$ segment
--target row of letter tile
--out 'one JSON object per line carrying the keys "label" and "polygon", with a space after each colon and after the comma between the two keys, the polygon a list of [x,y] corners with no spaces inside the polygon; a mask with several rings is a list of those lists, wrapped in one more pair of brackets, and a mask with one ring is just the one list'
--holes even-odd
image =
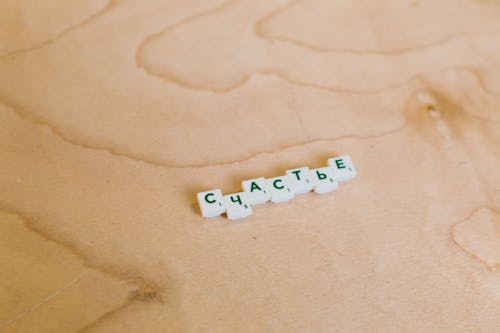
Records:
{"label": "row of letter tile", "polygon": [[217,189],[198,193],[197,197],[201,212],[203,217],[214,217],[225,213],[230,220],[240,219],[248,216],[252,214],[252,205],[262,204],[269,201],[275,203],[279,203],[289,201],[297,194],[302,194],[313,190],[319,194],[329,193],[338,187],[338,182],[350,180],[356,176],[356,171],[352,162],[349,156],[343,156],[328,159],[328,166],[311,170],[307,167],[303,167],[289,170],[286,171],[286,175],[267,179],[263,177],[242,181],[243,192],[236,193],[223,196],[221,190]]}

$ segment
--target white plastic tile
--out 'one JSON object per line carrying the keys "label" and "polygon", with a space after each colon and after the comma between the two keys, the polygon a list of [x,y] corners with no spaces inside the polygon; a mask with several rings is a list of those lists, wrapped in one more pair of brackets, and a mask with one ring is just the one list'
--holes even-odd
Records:
{"label": "white plastic tile", "polygon": [[223,196],[226,207],[226,213],[227,217],[231,220],[235,220],[244,218],[252,214],[252,209],[247,196],[245,192],[241,192]]}
{"label": "white plastic tile", "polygon": [[254,179],[242,181],[242,187],[248,198],[250,204],[253,205],[265,203],[271,199],[271,194],[265,179],[264,177]]}
{"label": "white plastic tile", "polygon": [[294,197],[294,193],[290,187],[287,176],[273,177],[275,178],[266,179],[267,184],[269,189],[271,193],[271,201],[274,203],[279,203],[288,201]]}
{"label": "white plastic tile", "polygon": [[311,177],[310,171],[308,167],[300,167],[302,168],[297,168],[285,171],[288,177],[288,182],[294,194],[299,194],[306,193],[310,191],[314,188],[314,184]]}
{"label": "white plastic tile", "polygon": [[334,171],[329,167],[320,168],[311,170],[311,176],[315,185],[314,190],[317,194],[322,194],[330,192],[334,190],[338,187],[338,183],[335,179],[334,175]]}
{"label": "white plastic tile", "polygon": [[328,165],[334,170],[334,174],[338,181],[346,181],[355,178],[357,174],[353,163],[351,159],[347,154],[343,156],[328,159]]}
{"label": "white plastic tile", "polygon": [[209,191],[201,192],[197,194],[198,203],[203,217],[213,217],[218,216],[225,212],[226,210],[221,190],[219,189]]}

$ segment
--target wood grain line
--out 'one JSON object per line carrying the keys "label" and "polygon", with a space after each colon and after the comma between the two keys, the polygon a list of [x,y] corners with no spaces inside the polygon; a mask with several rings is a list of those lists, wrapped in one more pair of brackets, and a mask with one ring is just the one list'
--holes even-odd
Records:
{"label": "wood grain line", "polygon": [[500,264],[491,265],[487,262],[463,246],[456,240],[455,235],[455,229],[458,225],[466,222],[473,217],[476,213],[482,209],[487,209],[500,215],[500,209],[489,205],[483,205],[476,208],[469,214],[464,218],[457,222],[453,223],[450,227],[450,237],[454,245],[470,257],[484,264],[487,269],[492,272],[500,268]]}
{"label": "wood grain line", "polygon": [[185,164],[168,163],[161,160],[132,153],[125,153],[117,148],[100,145],[90,145],[76,140],[67,135],[56,126],[42,119],[25,112],[20,111],[4,101],[0,101],[3,104],[20,118],[33,124],[34,125],[47,128],[54,136],[71,145],[90,150],[106,152],[113,156],[128,159],[137,162],[143,163],[151,166],[169,169],[200,169],[212,167],[220,167],[245,162],[263,155],[270,155],[290,149],[322,142],[332,142],[349,139],[356,139],[361,140],[377,138],[396,133],[405,127],[405,123],[401,124],[394,128],[384,132],[370,135],[344,135],[329,137],[317,138],[305,141],[289,144],[281,145],[276,148],[267,150],[263,150],[256,153],[249,154],[243,158],[215,163]]}
{"label": "wood grain line", "polygon": [[62,293],[77,283],[84,275],[84,273],[80,273],[76,277],[65,284],[60,288],[46,296],[39,302],[32,306],[28,309],[22,312],[10,319],[0,323],[0,330],[5,328],[20,320],[34,312],[44,305],[48,303],[54,299]]}
{"label": "wood grain line", "polygon": [[126,302],[112,310],[108,311],[104,313],[95,320],[77,331],[74,333],[82,333],[87,332],[95,328],[101,324],[112,319],[115,315],[124,310],[131,305],[131,302],[127,300]]}
{"label": "wood grain line", "polygon": [[[84,149],[95,150],[106,152],[113,156],[124,158],[156,167],[171,169],[200,169],[212,167],[220,167],[245,162],[263,155],[273,154],[290,149],[322,142],[332,142],[349,139],[356,139],[360,140],[377,138],[396,133],[405,127],[405,123],[401,124],[394,128],[384,132],[370,135],[342,135],[338,136],[314,138],[304,141],[279,146],[275,148],[261,151],[247,155],[241,158],[213,163],[186,164],[178,163],[168,163],[161,159],[130,152],[126,152],[119,148],[102,145],[92,145],[76,140],[53,124],[41,117],[32,115],[30,112],[23,111],[21,107],[17,107],[9,103],[5,100],[0,99],[0,103],[3,104],[20,118],[37,126],[48,128],[54,136],[71,145],[77,146]],[[456,71],[466,71],[474,75],[481,84],[481,79],[475,69],[464,67],[460,68],[454,67],[446,68],[427,75],[434,75],[443,72],[455,70]],[[471,117],[480,121],[496,123],[500,121],[485,118],[468,113]],[[422,75],[416,75],[406,82],[408,84],[414,81],[422,82]],[[397,87],[387,88],[370,94],[376,94],[387,90],[401,88]],[[304,85],[304,88],[311,88],[310,85]],[[321,89],[320,86],[312,89]],[[347,93],[353,93],[348,91],[343,91]],[[402,112],[403,117],[405,112]]]}
{"label": "wood grain line", "polygon": [[11,51],[6,53],[0,54],[0,59],[14,56],[34,51],[53,44],[66,35],[82,27],[91,23],[100,17],[105,14],[117,5],[117,0],[109,0],[107,4],[103,8],[96,12],[97,13],[92,14],[76,24],[72,25],[58,33],[56,36],[50,38],[42,42],[29,47],[22,48]]}
{"label": "wood grain line", "polygon": [[[81,260],[84,267],[97,271],[115,280],[124,281],[134,286],[130,291],[137,290],[139,291],[144,290],[148,293],[152,292],[160,296],[154,298],[150,298],[151,301],[163,303],[161,296],[163,289],[155,283],[147,280],[142,277],[128,274],[127,275],[117,271],[108,266],[98,265],[91,261],[91,259],[82,253],[74,246],[65,240],[56,238],[45,232],[41,229],[37,227],[33,220],[32,220],[25,215],[18,211],[1,202],[0,203],[0,211],[6,214],[14,216],[18,218],[22,221],[25,228],[34,233],[46,241],[57,245],[63,248],[80,260]],[[62,292],[78,282],[82,276],[78,276],[76,279],[71,281],[61,289],[50,295],[26,312],[28,314],[39,308],[42,305],[53,299]],[[133,302],[142,300],[136,297],[129,297],[124,304],[105,314],[115,313],[121,310]],[[3,323],[0,329],[9,325],[16,321],[21,319],[24,314]],[[101,315],[96,321],[103,320]]]}
{"label": "wood grain line", "polygon": [[335,48],[323,47],[284,36],[266,34],[262,26],[277,16],[282,14],[304,0],[292,0],[285,6],[277,8],[257,21],[254,26],[255,33],[260,39],[276,42],[280,42],[289,44],[321,53],[342,53],[356,55],[396,55],[415,52],[421,50],[439,46],[456,39],[462,39],[473,36],[486,35],[497,35],[500,33],[500,29],[468,31],[452,34],[442,37],[430,42],[403,48],[396,48],[387,50],[373,49],[363,49]]}
{"label": "wood grain line", "polygon": [[[159,75],[150,70],[147,66],[143,65],[145,62],[142,56],[142,51],[147,43],[148,43],[162,35],[181,26],[201,18],[222,12],[237,2],[236,0],[229,0],[218,6],[187,16],[172,24],[146,37],[140,42],[136,48],[135,57],[135,61],[136,67],[142,70],[147,74],[153,77],[159,77]],[[164,74],[166,75],[161,77],[168,82],[182,82],[172,74]],[[185,88],[193,90],[200,90],[200,87],[187,85]],[[249,77],[244,80],[244,82],[240,82],[241,85],[248,81]]]}
{"label": "wood grain line", "polygon": [[[222,88],[216,88],[203,85],[190,83],[183,80],[171,72],[166,72],[158,73],[148,68],[142,54],[145,45],[157,38],[181,26],[192,22],[198,19],[223,12],[233,5],[236,1],[232,0],[211,9],[200,12],[186,17],[148,36],[139,43],[136,49],[135,58],[136,66],[151,76],[159,78],[163,81],[188,90],[221,94],[227,93],[242,87],[247,83],[256,75],[271,75],[293,85],[311,88],[338,93],[358,94],[362,95],[379,93],[388,90],[398,88],[414,80],[423,73],[416,74],[393,84],[377,89],[356,89],[343,87],[338,84],[327,85],[304,81],[295,79],[278,70],[272,68],[256,70],[247,74],[243,74],[239,80],[229,86]],[[460,34],[448,36],[442,40],[434,42],[428,45],[424,45],[410,48],[406,48],[401,51],[397,51],[386,52],[378,50],[359,50],[341,49],[329,51],[331,53],[343,53],[357,55],[374,55],[391,56],[418,51],[420,49],[435,47],[450,41],[454,39],[459,38]],[[259,20],[254,26],[254,30],[257,37],[265,40],[274,41],[265,36],[260,30],[261,21],[268,19],[269,15],[274,16],[299,2],[301,0],[292,0],[290,3],[273,11]],[[500,30],[490,30],[492,31],[464,32],[469,36],[480,34],[499,34]],[[431,75],[435,73],[447,71],[458,67],[444,67],[432,72],[424,73],[426,75]],[[496,94],[488,90],[481,80],[484,90],[490,94],[496,96]],[[477,71],[473,74],[478,75]]]}

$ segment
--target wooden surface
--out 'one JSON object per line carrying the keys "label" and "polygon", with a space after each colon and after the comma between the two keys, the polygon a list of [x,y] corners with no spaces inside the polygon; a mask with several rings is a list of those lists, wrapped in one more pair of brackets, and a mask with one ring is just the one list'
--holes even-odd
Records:
{"label": "wooden surface", "polygon": [[[0,11],[0,332],[500,332],[500,3],[496,1],[326,1],[207,1],[1,0]],[[241,180],[259,176],[271,177],[297,166],[320,167],[328,157],[350,153],[360,175],[330,195],[305,194],[286,204],[257,206],[252,217],[233,224],[223,217],[203,221],[195,204],[196,192],[219,187],[227,194],[239,190]]]}

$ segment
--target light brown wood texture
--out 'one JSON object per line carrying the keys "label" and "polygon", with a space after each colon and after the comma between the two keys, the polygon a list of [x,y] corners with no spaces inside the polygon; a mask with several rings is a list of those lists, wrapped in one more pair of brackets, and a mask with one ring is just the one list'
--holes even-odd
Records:
{"label": "light brown wood texture", "polygon": [[[1,0],[0,9],[0,332],[500,332],[500,3],[496,1],[335,1],[319,0],[217,1],[105,1],[27,1]],[[196,192],[220,187],[224,193],[239,191],[242,179],[281,175],[290,167],[325,165],[328,157],[350,153],[359,175],[329,195],[304,194],[285,204],[256,206],[252,217],[233,223],[223,217],[203,220],[196,205]]]}

